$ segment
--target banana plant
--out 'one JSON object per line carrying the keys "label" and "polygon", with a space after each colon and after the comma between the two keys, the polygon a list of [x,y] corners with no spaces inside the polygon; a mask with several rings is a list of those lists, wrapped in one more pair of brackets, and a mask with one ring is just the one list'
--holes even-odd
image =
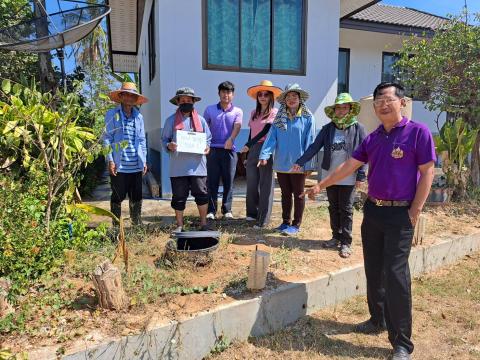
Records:
{"label": "banana plant", "polygon": [[463,197],[466,192],[469,174],[469,170],[466,164],[468,156],[472,151],[478,131],[478,129],[474,129],[461,118],[453,120],[449,120],[444,123],[440,130],[439,135],[434,136],[437,153],[444,151],[448,151],[448,157],[443,164],[443,169],[447,178],[447,184],[452,187],[454,191],[459,197]]}

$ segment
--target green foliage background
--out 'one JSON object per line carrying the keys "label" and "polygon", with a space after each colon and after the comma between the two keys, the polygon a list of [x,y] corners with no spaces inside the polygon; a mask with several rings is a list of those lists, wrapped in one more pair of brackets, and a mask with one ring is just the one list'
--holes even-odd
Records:
{"label": "green foliage background", "polygon": [[[37,74],[37,62],[38,58],[36,54],[29,53],[0,50],[0,78],[7,78],[15,81],[19,81],[22,79],[28,79]],[[32,13],[28,0],[2,0],[0,3],[0,28],[4,28],[13,25],[23,19],[31,17]]]}

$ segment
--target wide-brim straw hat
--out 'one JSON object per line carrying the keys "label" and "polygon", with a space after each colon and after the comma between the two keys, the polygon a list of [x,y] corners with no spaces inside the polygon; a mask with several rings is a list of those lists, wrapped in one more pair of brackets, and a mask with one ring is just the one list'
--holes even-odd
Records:
{"label": "wide-brim straw hat", "polygon": [[257,98],[257,93],[261,91],[269,91],[273,93],[273,98],[275,99],[282,93],[282,89],[278,87],[274,86],[272,82],[268,80],[262,80],[259,85],[252,86],[247,89],[247,94],[251,97],[256,100]]}
{"label": "wide-brim straw hat", "polygon": [[342,93],[338,94],[333,105],[325,107],[324,111],[329,118],[332,119],[335,113],[335,105],[346,104],[350,104],[351,108],[349,114],[353,114],[351,115],[356,116],[360,113],[361,106],[360,103],[353,100],[352,96],[348,93]]}
{"label": "wide-brim straw hat", "polygon": [[138,92],[136,84],[131,82],[124,82],[121,87],[120,89],[113,91],[108,94],[111,100],[117,103],[121,103],[120,94],[123,93],[130,93],[138,96],[137,100],[135,104],[135,105],[139,105],[147,103],[149,101],[148,98],[142,95]]}
{"label": "wide-brim straw hat", "polygon": [[178,105],[178,100],[180,96],[187,96],[192,97],[194,103],[200,101],[201,97],[196,96],[194,91],[192,88],[188,87],[182,87],[178,89],[177,88],[176,95],[169,100],[173,105]]}
{"label": "wide-brim straw hat", "polygon": [[299,94],[301,102],[304,103],[309,97],[309,93],[301,88],[299,84],[295,83],[293,84],[288,84],[285,88],[283,92],[277,97],[277,101],[282,104],[284,104],[286,95],[290,92],[296,92]]}

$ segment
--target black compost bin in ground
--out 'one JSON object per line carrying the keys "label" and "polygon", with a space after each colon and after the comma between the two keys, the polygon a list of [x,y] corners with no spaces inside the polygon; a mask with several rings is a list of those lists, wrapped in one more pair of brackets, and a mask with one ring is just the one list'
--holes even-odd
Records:
{"label": "black compost bin in ground", "polygon": [[192,231],[188,232],[177,232],[173,234],[173,239],[168,242],[166,246],[166,254],[170,259],[175,260],[179,258],[191,261],[199,265],[203,265],[212,261],[213,259],[212,253],[218,248],[220,236],[220,232],[214,231]]}

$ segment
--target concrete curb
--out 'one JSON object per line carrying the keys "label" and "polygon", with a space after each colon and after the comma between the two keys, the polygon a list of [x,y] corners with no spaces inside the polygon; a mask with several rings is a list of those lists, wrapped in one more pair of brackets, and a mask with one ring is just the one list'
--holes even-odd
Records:
{"label": "concrete curb", "polygon": [[[346,268],[303,282],[286,284],[252,299],[239,301],[198,314],[191,318],[151,326],[141,334],[115,339],[103,344],[94,346],[85,346],[77,352],[63,356],[64,360],[76,360],[93,359],[97,360],[124,359],[202,359],[208,354],[221,337],[230,340],[245,340],[250,336],[258,336],[268,334],[281,329],[302,317],[325,307],[337,304],[353,296],[365,294],[365,277],[362,265]],[[463,237],[459,236],[433,245],[427,248],[414,248],[409,259],[412,276],[431,271],[442,266],[453,263],[463,256],[480,250],[480,233]],[[52,354],[43,358],[58,358]]]}

